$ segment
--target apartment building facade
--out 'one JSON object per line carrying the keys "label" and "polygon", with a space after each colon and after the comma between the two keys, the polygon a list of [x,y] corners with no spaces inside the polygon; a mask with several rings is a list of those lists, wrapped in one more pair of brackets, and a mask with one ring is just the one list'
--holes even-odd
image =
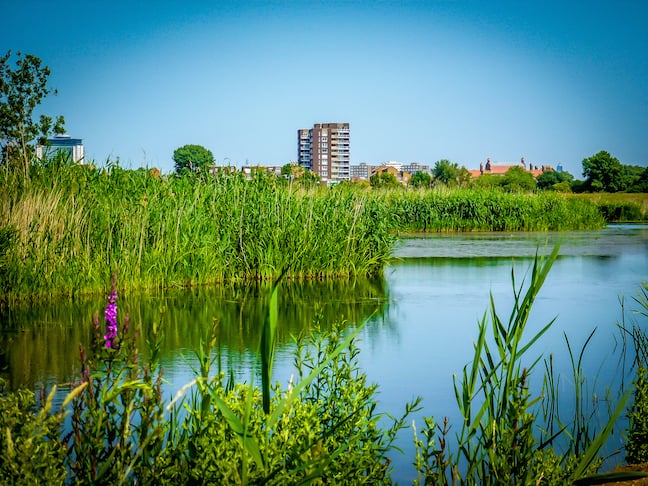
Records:
{"label": "apartment building facade", "polygon": [[83,163],[85,155],[82,139],[77,138],[73,138],[68,135],[57,135],[52,138],[47,139],[46,145],[37,145],[36,150],[36,154],[39,159],[46,157],[52,157],[58,154],[69,157],[72,162],[79,163]]}
{"label": "apartment building facade", "polygon": [[350,130],[349,123],[320,123],[315,125],[310,129],[298,129],[298,164],[303,167],[319,175],[324,183],[329,184],[350,180]]}

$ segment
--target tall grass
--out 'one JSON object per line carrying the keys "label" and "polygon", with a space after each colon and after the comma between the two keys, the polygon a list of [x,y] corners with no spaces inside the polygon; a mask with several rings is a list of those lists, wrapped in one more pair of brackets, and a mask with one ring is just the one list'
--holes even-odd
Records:
{"label": "tall grass", "polygon": [[[624,392],[606,423],[599,430],[583,422],[589,418],[586,411],[577,407],[573,423],[560,423],[558,432],[547,427],[543,396],[532,396],[530,383],[541,357],[528,357],[533,346],[553,324],[553,320],[528,338],[525,331],[534,302],[558,253],[557,246],[546,259],[536,257],[526,289],[524,281],[517,289],[513,273],[514,305],[507,322],[500,318],[491,297],[490,318],[485,314],[479,324],[472,363],[465,366],[460,377],[455,379],[456,401],[463,420],[456,434],[456,451],[449,448],[446,441],[451,426],[446,422],[441,426],[431,417],[426,417],[421,440],[415,435],[416,454],[415,465],[419,474],[416,484],[569,484],[595,473],[600,465],[599,454],[629,398],[629,391]],[[552,370],[545,368],[544,382],[552,383],[545,391],[551,411],[557,407]],[[576,380],[574,384],[577,395],[584,390],[579,374],[584,346],[577,364],[570,350]],[[571,444],[565,454],[561,449],[563,437]]]}
{"label": "tall grass", "polygon": [[395,191],[386,196],[395,218],[397,227],[403,231],[420,231],[427,232],[450,231],[545,231],[597,229],[603,226],[604,221],[596,206],[588,201],[568,198],[556,193],[508,193],[496,190],[437,189],[401,192]]}
{"label": "tall grass", "polygon": [[584,193],[570,195],[569,197],[575,199],[587,200],[597,205],[607,222],[639,222],[648,221],[648,193]]}
{"label": "tall grass", "polygon": [[272,280],[285,268],[288,278],[315,278],[373,274],[379,272],[389,257],[394,238],[382,222],[387,218],[369,205],[364,195],[348,191],[333,192],[319,187],[308,189],[293,187],[273,178],[259,175],[251,182],[236,174],[220,174],[212,178],[171,177],[161,178],[145,170],[130,171],[114,166],[106,170],[96,170],[83,165],[35,173],[29,186],[21,187],[6,174],[0,184],[3,189],[0,213],[0,299],[13,299],[27,295],[35,297],[57,294],[71,295],[105,290],[108,273],[119,265],[121,286],[131,289],[182,286],[241,280]]}
{"label": "tall grass", "polygon": [[29,186],[10,171],[0,171],[0,303],[20,299],[60,295],[69,296],[104,291],[112,269],[119,267],[121,287],[129,290],[176,287],[245,280],[273,280],[286,268],[286,279],[344,277],[379,273],[388,261],[397,232],[435,231],[539,231],[600,228],[605,222],[595,203],[554,193],[520,194],[480,190],[365,191],[345,184],[331,189],[319,186],[307,187],[258,172],[248,182],[242,174],[222,172],[213,176],[192,177],[160,176],[158,171],[126,170],[114,164],[104,170],[82,165],[54,165],[34,168]]}

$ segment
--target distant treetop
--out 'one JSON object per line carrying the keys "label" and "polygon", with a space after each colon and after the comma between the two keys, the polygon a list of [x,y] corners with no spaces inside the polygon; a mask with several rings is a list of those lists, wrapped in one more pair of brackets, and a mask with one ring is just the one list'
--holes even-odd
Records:
{"label": "distant treetop", "polygon": [[200,145],[188,144],[176,149],[173,154],[173,159],[175,163],[175,169],[178,174],[185,172],[196,173],[208,173],[214,165],[214,157],[211,151]]}

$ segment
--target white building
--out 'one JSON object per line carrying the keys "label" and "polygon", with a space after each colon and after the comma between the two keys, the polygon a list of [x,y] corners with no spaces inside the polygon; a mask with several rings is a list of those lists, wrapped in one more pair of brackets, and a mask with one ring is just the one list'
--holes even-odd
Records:
{"label": "white building", "polygon": [[41,159],[45,157],[50,158],[58,154],[62,155],[66,157],[69,156],[72,162],[76,162],[83,163],[84,159],[84,147],[81,139],[77,138],[72,138],[68,134],[64,135],[56,135],[55,137],[48,139],[46,145],[37,145],[36,150],[36,154],[39,159]]}

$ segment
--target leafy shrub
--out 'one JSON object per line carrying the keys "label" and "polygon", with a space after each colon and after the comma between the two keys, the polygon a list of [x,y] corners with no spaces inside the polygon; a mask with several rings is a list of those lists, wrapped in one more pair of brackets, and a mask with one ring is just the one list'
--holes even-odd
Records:
{"label": "leafy shrub", "polygon": [[[262,393],[258,388],[245,384],[227,385],[224,374],[204,380],[204,376],[197,380],[198,390],[185,406],[186,417],[176,429],[182,431],[165,450],[163,461],[176,466],[168,471],[174,474],[164,479],[174,482],[179,480],[212,484],[300,484],[316,478],[326,484],[390,483],[391,470],[387,453],[392,449],[396,433],[404,426],[406,417],[416,408],[418,401],[407,405],[403,417],[393,420],[391,427],[381,428],[377,425],[382,415],[376,413],[375,386],[366,384],[366,377],[359,369],[357,347],[353,335],[343,340],[340,326],[323,335],[309,334],[296,340],[295,363],[298,379],[296,384],[289,383],[287,390],[275,383],[269,413],[264,412]],[[209,353],[200,353],[199,360],[205,364]]]}
{"label": "leafy shrub", "polygon": [[[390,482],[391,471],[387,457],[396,435],[418,403],[408,404],[402,418],[394,420],[391,427],[379,428],[380,414],[376,414],[375,386],[367,384],[365,375],[360,372],[355,337],[361,328],[345,338],[341,326],[321,336],[313,334],[297,339],[295,365],[300,380],[283,391],[278,383],[274,384],[271,402],[266,406],[263,392],[252,384],[225,382],[225,375],[210,376],[210,371],[216,356],[217,326],[207,344],[202,344],[196,354],[200,365],[195,380],[185,386],[168,405],[163,403],[161,391],[162,372],[157,363],[159,336],[150,345],[151,358],[144,364],[139,362],[135,336],[126,317],[121,328],[117,324],[116,293],[114,287],[106,311],[106,333],[103,337],[98,317],[94,319],[94,340],[90,357],[82,349],[82,373],[78,396],[72,401],[72,423],[66,460],[71,479],[76,483],[199,484],[295,484],[319,478],[326,483]],[[270,301],[270,317],[277,298],[275,284]],[[262,354],[272,354],[272,343],[268,349],[262,345]],[[263,361],[263,367],[271,367],[272,359]]]}
{"label": "leafy shrub", "polygon": [[6,388],[6,382],[0,378],[0,483],[20,485],[47,484],[64,484],[66,476],[65,463],[66,448],[59,439],[59,428],[63,420],[62,413],[50,414],[55,390],[52,390],[43,407],[36,411],[35,395],[32,391],[22,390],[11,393]]}

